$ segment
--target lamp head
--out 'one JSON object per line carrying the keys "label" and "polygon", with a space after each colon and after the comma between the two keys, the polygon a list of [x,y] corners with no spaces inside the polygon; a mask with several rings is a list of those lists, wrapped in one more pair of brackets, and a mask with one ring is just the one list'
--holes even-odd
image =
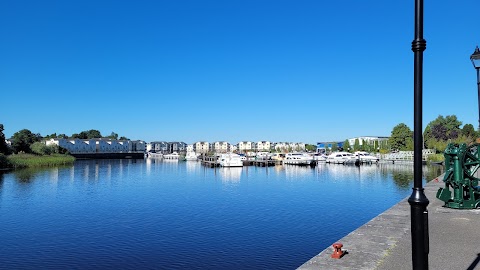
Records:
{"label": "lamp head", "polygon": [[470,57],[470,61],[471,60],[473,65],[475,69],[480,69],[480,50],[478,46],[477,46],[474,52]]}

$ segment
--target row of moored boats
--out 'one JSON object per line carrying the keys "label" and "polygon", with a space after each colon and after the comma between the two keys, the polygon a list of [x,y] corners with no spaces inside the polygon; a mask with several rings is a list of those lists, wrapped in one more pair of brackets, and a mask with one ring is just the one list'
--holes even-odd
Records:
{"label": "row of moored boats", "polygon": [[[232,153],[228,153],[218,154],[216,159],[219,165],[223,167],[242,167],[244,162],[251,161],[270,160],[281,161],[285,164],[296,165],[310,165],[315,164],[318,162],[323,162],[337,164],[375,163],[379,161],[379,158],[371,155],[368,152],[358,151],[352,154],[348,152],[334,152],[329,155],[319,154],[320,153],[313,154],[301,152],[287,153],[269,153],[265,152],[255,153],[255,155],[248,155]],[[201,158],[200,154],[196,154],[195,152],[187,152],[185,156],[180,155],[176,152],[169,154],[153,153],[149,152],[147,157],[154,158],[161,158],[165,160],[177,160],[196,161]]]}

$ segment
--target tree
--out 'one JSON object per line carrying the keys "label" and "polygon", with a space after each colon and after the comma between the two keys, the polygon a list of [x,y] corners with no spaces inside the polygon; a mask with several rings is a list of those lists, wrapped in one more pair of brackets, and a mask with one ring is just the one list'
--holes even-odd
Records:
{"label": "tree", "polygon": [[359,151],[360,149],[360,145],[359,140],[357,137],[354,142],[354,148],[353,146],[354,150],[353,148],[354,151]]}
{"label": "tree", "polygon": [[34,142],[30,147],[32,152],[38,155],[48,155],[52,154],[52,148],[48,146],[41,142]]}
{"label": "tree", "polygon": [[6,142],[4,132],[3,134],[4,128],[3,124],[0,124],[0,154],[8,154],[9,150],[8,146]]}
{"label": "tree", "polygon": [[334,152],[338,150],[338,145],[335,141],[333,144],[332,142],[332,147],[331,148],[332,152]]}
{"label": "tree", "polygon": [[26,129],[23,129],[13,134],[12,139],[12,146],[14,150],[15,154],[22,151],[26,153],[30,153],[31,152],[30,145],[40,140],[39,134],[33,134],[30,130]]}
{"label": "tree", "polygon": [[396,126],[392,129],[391,135],[388,142],[391,148],[391,149],[396,150],[403,150],[401,151],[413,150],[413,133],[409,127],[405,124],[401,123]]}
{"label": "tree", "polygon": [[379,150],[379,144],[378,140],[375,140],[374,143],[374,147],[373,151],[376,152],[380,151]]}
{"label": "tree", "polygon": [[108,138],[116,140],[118,139],[118,134],[112,131],[110,135],[111,136],[106,137]]}
{"label": "tree", "polygon": [[465,124],[462,129],[462,135],[471,138],[476,138],[476,133],[472,124]]}
{"label": "tree", "polygon": [[311,152],[315,152],[317,148],[317,146],[310,144],[306,144],[305,147],[306,151]]}
{"label": "tree", "polygon": [[351,151],[349,141],[347,140],[345,140],[343,144],[343,147],[344,151],[348,151],[349,152]]}
{"label": "tree", "polygon": [[118,139],[121,140],[129,140],[127,137],[123,136],[122,136]]}
{"label": "tree", "polygon": [[56,138],[57,138],[57,134],[55,133],[48,135],[44,137],[45,139]]}
{"label": "tree", "polygon": [[83,131],[77,134],[77,133],[72,134],[71,138],[85,139],[102,138],[100,131],[92,129],[91,130],[85,131]]}
{"label": "tree", "polygon": [[444,141],[450,139],[456,139],[461,133],[460,127],[462,124],[462,122],[458,120],[456,116],[452,115],[444,117],[440,114],[436,119],[430,122],[425,129],[424,136],[425,140],[427,141],[432,139]]}

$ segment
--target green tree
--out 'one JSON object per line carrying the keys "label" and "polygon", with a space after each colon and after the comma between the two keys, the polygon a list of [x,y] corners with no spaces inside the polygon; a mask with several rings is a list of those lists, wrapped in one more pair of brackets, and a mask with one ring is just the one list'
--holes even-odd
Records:
{"label": "green tree", "polygon": [[379,144],[378,140],[375,140],[374,143],[374,147],[373,152],[378,152],[379,150]]}
{"label": "green tree", "polygon": [[354,151],[359,151],[360,149],[360,145],[359,140],[357,137],[354,142],[354,148],[353,146],[354,150],[353,148]]}
{"label": "green tree", "polygon": [[33,134],[30,130],[26,129],[23,129],[13,134],[12,138],[12,146],[14,150],[15,154],[22,151],[26,153],[30,153],[31,152],[30,145],[40,140],[40,138],[39,134]]}
{"label": "green tree", "polygon": [[396,150],[403,150],[401,151],[413,150],[413,133],[409,127],[405,124],[401,123],[396,126],[392,129],[391,135],[388,142],[391,148],[391,149]]}
{"label": "green tree", "polygon": [[338,150],[338,145],[335,141],[334,143],[332,143],[331,151],[334,152]]}
{"label": "green tree", "polygon": [[48,135],[44,137],[45,139],[56,138],[57,138],[57,134],[55,133]]}
{"label": "green tree", "polygon": [[107,138],[113,139],[116,140],[118,139],[118,134],[112,131],[111,133]]}
{"label": "green tree", "polygon": [[130,140],[126,137],[122,136],[118,139],[121,140]]}
{"label": "green tree", "polygon": [[77,133],[72,134],[71,138],[85,139],[102,138],[100,131],[92,129],[91,130],[85,131],[83,131],[77,134]]}
{"label": "green tree", "polygon": [[0,154],[7,154],[9,153],[9,149],[5,139],[5,136],[3,132],[4,131],[4,127],[3,124],[0,124]]}
{"label": "green tree", "polygon": [[471,138],[476,138],[476,133],[472,124],[465,124],[462,129],[462,135]]}
{"label": "green tree", "polygon": [[317,148],[316,145],[308,144],[305,145],[306,151],[312,152],[315,152]]}
{"label": "green tree", "polygon": [[458,120],[456,116],[454,115],[444,117],[440,114],[436,119],[430,122],[425,129],[424,133],[424,137],[425,141],[430,141],[433,139],[437,140],[444,141],[451,139],[456,139],[461,133],[460,127],[462,124],[462,122]]}
{"label": "green tree", "polygon": [[350,152],[351,151],[350,147],[351,148],[348,140],[345,140],[343,144],[343,148],[345,152],[346,151]]}
{"label": "green tree", "polygon": [[100,131],[92,129],[86,132],[87,134],[87,139],[100,138],[102,138],[102,136],[100,132]]}
{"label": "green tree", "polygon": [[34,142],[30,147],[32,152],[38,155],[48,155],[52,154],[52,148],[48,146],[41,142]]}

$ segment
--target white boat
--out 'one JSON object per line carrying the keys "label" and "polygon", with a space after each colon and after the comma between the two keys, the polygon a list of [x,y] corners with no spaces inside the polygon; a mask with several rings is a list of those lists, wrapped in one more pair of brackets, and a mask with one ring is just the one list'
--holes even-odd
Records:
{"label": "white boat", "polygon": [[327,157],[326,162],[329,163],[339,164],[354,163],[357,159],[354,155],[348,152],[334,152]]}
{"label": "white boat", "polygon": [[266,152],[258,152],[257,151],[255,160],[267,160],[271,159],[272,155],[270,153]]}
{"label": "white boat", "polygon": [[185,160],[188,161],[197,161],[198,159],[198,157],[196,153],[192,151],[190,151],[186,153]]}
{"label": "white boat", "polygon": [[311,156],[305,153],[287,153],[284,158],[283,161],[284,164],[299,165],[311,165],[313,161],[314,163],[314,158]]}
{"label": "white boat", "polygon": [[163,154],[162,153],[148,152],[147,155],[147,157],[154,158],[163,158]]}
{"label": "white boat", "polygon": [[240,155],[233,153],[228,153],[224,154],[221,154],[218,159],[219,165],[223,167],[243,167],[242,155],[241,157]]}
{"label": "white boat", "polygon": [[271,157],[272,160],[281,161],[283,161],[285,157],[285,154],[283,153],[273,153]]}
{"label": "white boat", "polygon": [[324,162],[327,160],[327,156],[323,154],[321,154],[317,153],[313,155],[313,157],[315,161]]}
{"label": "white boat", "polygon": [[362,162],[378,162],[379,160],[379,158],[371,155],[367,152],[363,151],[358,151],[354,153],[354,156]]}
{"label": "white boat", "polygon": [[174,152],[170,154],[163,155],[164,160],[179,160],[180,156],[177,152]]}

